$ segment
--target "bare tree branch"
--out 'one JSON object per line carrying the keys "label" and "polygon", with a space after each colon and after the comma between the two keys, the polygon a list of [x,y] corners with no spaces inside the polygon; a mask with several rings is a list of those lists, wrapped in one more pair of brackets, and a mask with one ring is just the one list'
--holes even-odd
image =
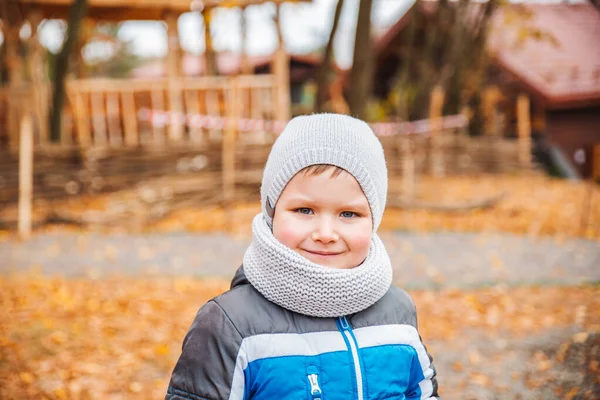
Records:
{"label": "bare tree branch", "polygon": [[321,112],[323,109],[329,85],[328,74],[333,52],[333,47],[335,35],[338,27],[342,9],[344,4],[344,0],[338,0],[335,10],[331,31],[328,42],[326,46],[322,61],[318,71],[316,79],[317,85],[317,93],[314,108],[316,112]]}
{"label": "bare tree branch", "polygon": [[372,85],[372,66],[370,29],[371,27],[371,12],[373,0],[360,0],[355,42],[354,49],[353,63],[350,78],[350,83],[349,106],[352,115],[362,119],[366,119],[367,107],[371,83]]}

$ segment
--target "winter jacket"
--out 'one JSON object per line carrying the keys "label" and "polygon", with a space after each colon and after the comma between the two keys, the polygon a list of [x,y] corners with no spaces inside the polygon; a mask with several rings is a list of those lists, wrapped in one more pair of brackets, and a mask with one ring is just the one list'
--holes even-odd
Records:
{"label": "winter jacket", "polygon": [[338,400],[411,399],[431,399],[437,397],[436,372],[417,331],[416,309],[408,293],[393,286],[379,301],[365,310],[353,315],[337,318],[318,318],[294,313],[267,300],[247,281],[241,267],[233,279],[231,290],[211,300],[201,308],[183,342],[182,353],[174,369],[165,400],[286,399]]}

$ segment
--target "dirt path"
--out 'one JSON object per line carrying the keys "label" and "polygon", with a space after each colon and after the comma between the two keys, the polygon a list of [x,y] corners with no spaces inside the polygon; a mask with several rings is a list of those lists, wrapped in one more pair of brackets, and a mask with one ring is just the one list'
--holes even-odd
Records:
{"label": "dirt path", "polygon": [[[434,233],[430,234],[402,233],[384,233],[382,237],[392,260],[396,285],[409,288],[469,287],[499,283],[514,284],[532,284],[547,283],[576,284],[600,281],[600,243],[575,239],[561,240],[550,238],[533,239],[503,234]],[[35,236],[29,241],[23,243],[11,240],[0,241],[0,273],[24,270],[35,267],[48,274],[60,274],[68,276],[105,276],[115,274],[134,275],[211,276],[230,277],[240,264],[243,254],[249,243],[248,239],[233,238],[222,234],[203,235],[197,234],[116,235],[49,233]]]}

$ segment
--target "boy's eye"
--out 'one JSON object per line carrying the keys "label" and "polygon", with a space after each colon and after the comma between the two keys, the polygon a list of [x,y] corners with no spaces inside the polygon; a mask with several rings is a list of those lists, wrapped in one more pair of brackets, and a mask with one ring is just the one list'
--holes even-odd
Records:
{"label": "boy's eye", "polygon": [[358,215],[357,213],[348,211],[345,211],[340,214],[343,218],[352,218]]}
{"label": "boy's eye", "polygon": [[313,210],[309,208],[299,208],[295,210],[295,211],[302,214],[309,215],[313,213]]}

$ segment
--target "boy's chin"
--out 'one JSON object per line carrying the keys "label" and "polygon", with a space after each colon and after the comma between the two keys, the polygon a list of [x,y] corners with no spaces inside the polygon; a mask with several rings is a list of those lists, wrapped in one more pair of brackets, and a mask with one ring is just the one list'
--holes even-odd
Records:
{"label": "boy's chin", "polygon": [[357,266],[350,263],[348,261],[345,257],[341,255],[337,256],[332,256],[324,257],[316,255],[310,254],[302,254],[305,258],[314,263],[324,267],[338,269],[351,269]]}

